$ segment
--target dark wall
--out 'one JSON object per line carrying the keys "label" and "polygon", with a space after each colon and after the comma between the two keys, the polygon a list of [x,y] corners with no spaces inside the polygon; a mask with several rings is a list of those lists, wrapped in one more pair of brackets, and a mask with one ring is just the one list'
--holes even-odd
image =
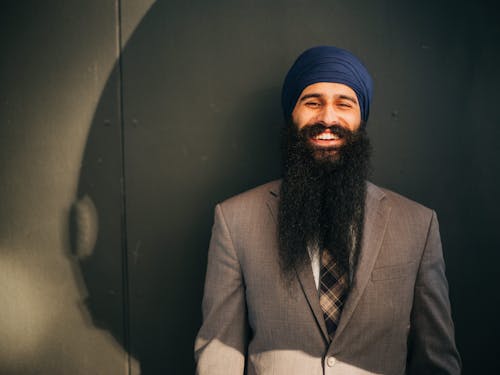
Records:
{"label": "dark wall", "polygon": [[373,1],[276,1],[272,2],[108,0],[104,1],[10,4],[0,15],[0,37],[5,50],[0,65],[0,278],[3,286],[0,302],[6,312],[0,316],[0,374],[130,373],[165,374],[193,373],[192,346],[201,318],[200,306],[214,203],[251,187],[279,177],[280,87],[284,74],[297,55],[310,45],[331,44],[350,49],[364,60],[375,80],[375,95],[368,127],[375,148],[373,181],[436,209],[439,217],[458,344],[466,375],[495,369],[498,304],[494,264],[500,261],[494,213],[499,205],[499,153],[495,143],[500,125],[496,115],[500,30],[493,2]]}

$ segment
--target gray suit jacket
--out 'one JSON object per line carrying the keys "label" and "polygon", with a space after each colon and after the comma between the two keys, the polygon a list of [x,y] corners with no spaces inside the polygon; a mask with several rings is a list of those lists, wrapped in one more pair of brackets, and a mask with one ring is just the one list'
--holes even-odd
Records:
{"label": "gray suit jacket", "polygon": [[266,374],[287,375],[358,374],[459,374],[461,365],[455,342],[437,218],[434,212],[393,192],[368,184],[363,241],[351,291],[344,307],[336,334],[331,343],[328,338],[311,267],[299,270],[291,286],[285,286],[281,280],[278,261],[277,224],[279,181],[274,181],[246,192],[217,205],[209,252],[203,304],[203,324],[195,341],[195,357],[197,361],[197,373],[204,375]]}

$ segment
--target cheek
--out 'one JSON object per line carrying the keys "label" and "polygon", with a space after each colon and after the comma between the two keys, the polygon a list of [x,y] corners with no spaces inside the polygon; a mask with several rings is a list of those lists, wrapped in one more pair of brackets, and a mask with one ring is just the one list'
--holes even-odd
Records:
{"label": "cheek", "polygon": [[317,119],[315,114],[313,113],[308,112],[304,111],[300,111],[297,113],[292,113],[292,120],[295,125],[296,125],[298,129],[300,129],[307,125],[310,125],[315,123]]}
{"label": "cheek", "polygon": [[352,130],[357,130],[360,126],[361,122],[361,118],[359,114],[352,114],[345,118],[349,126]]}
{"label": "cheek", "polygon": [[306,125],[306,121],[304,120],[304,116],[300,115],[301,114],[292,113],[292,123],[299,129],[300,129]]}

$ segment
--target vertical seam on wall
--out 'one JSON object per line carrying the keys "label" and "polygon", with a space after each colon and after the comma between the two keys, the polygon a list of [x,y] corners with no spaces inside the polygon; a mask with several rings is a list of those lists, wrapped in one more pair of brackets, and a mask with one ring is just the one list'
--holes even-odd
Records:
{"label": "vertical seam on wall", "polygon": [[118,57],[119,85],[118,95],[120,126],[121,158],[121,193],[122,197],[121,212],[121,234],[122,256],[122,284],[123,312],[124,348],[126,352],[127,360],[127,374],[131,375],[130,330],[130,325],[129,321],[130,317],[129,294],[128,265],[128,252],[127,221],[126,188],[125,157],[125,126],[123,96],[123,72],[122,51],[123,47],[122,28],[122,0],[116,0],[117,32]]}

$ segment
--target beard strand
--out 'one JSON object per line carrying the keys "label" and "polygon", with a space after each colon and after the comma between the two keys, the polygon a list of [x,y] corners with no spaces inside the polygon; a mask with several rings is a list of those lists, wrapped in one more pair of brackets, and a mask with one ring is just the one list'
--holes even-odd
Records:
{"label": "beard strand", "polygon": [[308,140],[314,132],[313,126],[297,131],[295,125],[291,125],[285,130],[283,148],[283,180],[281,185],[278,222],[279,256],[282,273],[286,280],[290,280],[296,270],[310,264],[310,248],[329,252],[349,273],[355,268],[357,260],[363,232],[364,210],[366,191],[366,179],[369,173],[370,143],[364,127],[355,132],[342,129],[345,142],[343,146],[334,150],[312,146]]}

